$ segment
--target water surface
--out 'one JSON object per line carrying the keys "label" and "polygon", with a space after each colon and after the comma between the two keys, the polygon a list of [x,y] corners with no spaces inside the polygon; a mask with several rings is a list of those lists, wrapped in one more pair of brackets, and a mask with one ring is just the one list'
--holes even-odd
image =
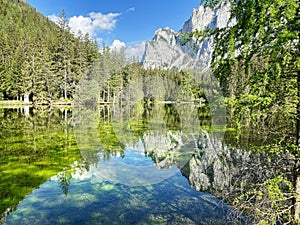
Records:
{"label": "water surface", "polygon": [[242,163],[251,161],[251,154],[245,150],[233,150],[225,146],[223,140],[224,130],[212,131],[210,119],[204,109],[194,108],[195,112],[183,117],[186,106],[159,104],[150,108],[137,107],[121,110],[107,106],[98,108],[95,112],[82,117],[81,112],[73,112],[69,109],[32,109],[26,115],[22,109],[2,109],[0,115],[1,127],[0,138],[1,158],[0,187],[2,224],[11,224],[253,224],[254,219],[232,207],[224,200],[226,195],[230,195],[233,180],[239,175]]}

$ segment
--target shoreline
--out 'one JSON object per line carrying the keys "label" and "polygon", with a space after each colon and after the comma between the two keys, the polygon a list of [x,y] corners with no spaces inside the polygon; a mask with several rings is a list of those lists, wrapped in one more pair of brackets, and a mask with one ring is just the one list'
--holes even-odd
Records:
{"label": "shoreline", "polygon": [[42,103],[44,102],[36,103],[31,102],[25,103],[24,101],[16,100],[0,100],[0,106],[1,108],[6,107],[19,107],[30,106],[28,107],[35,106],[69,106],[73,105],[73,101],[57,101],[49,103]]}

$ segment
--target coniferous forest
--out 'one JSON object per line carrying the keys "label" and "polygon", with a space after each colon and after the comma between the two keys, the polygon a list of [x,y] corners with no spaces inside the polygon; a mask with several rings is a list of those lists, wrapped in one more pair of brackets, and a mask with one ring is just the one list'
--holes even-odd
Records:
{"label": "coniferous forest", "polygon": [[1,0],[0,15],[0,49],[1,53],[0,68],[0,99],[7,99],[22,100],[24,95],[28,95],[31,101],[43,102],[44,103],[59,99],[69,99],[73,96],[76,85],[81,77],[85,74],[86,70],[94,61],[99,56],[97,44],[91,40],[88,35],[78,34],[77,38],[70,32],[64,11],[62,11],[58,25],[57,25],[38,12],[24,1],[10,0]]}
{"label": "coniferous forest", "polygon": [[[288,160],[288,167],[277,168],[276,173],[269,168],[263,168],[263,172],[256,177],[252,173],[246,174],[252,183],[241,184],[240,188],[228,188],[231,192],[220,197],[243,213],[259,218],[256,224],[299,224],[300,217],[300,72],[299,43],[300,35],[299,0],[228,0],[232,6],[230,23],[234,24],[223,29],[196,31],[183,35],[183,43],[198,42],[213,35],[215,48],[211,63],[211,69],[223,94],[221,100],[226,105],[227,127],[225,137],[229,137],[230,128],[234,134],[230,133],[234,137],[225,143],[232,148],[232,155],[240,149],[248,149],[256,155],[263,154],[267,162]],[[136,61],[126,59],[124,52],[114,52],[105,46],[101,47],[87,35],[82,33],[72,34],[66,16],[67,12],[62,11],[57,24],[49,20],[24,1],[20,0],[0,0],[0,100],[18,100],[23,101],[28,95],[30,103],[47,105],[52,103],[69,104],[75,100],[85,104],[92,99],[110,109],[103,110],[105,115],[110,115],[111,106],[126,87],[137,85],[141,80],[143,93],[155,86],[159,88],[163,80],[164,90],[172,103],[173,86],[180,86],[180,93],[187,94],[199,104],[199,117],[209,118],[210,104],[201,104],[206,101],[208,91],[215,94],[207,74],[194,74],[190,71],[185,71],[154,69],[145,69]],[[145,120],[151,111],[151,103],[156,100],[149,96],[144,96],[142,114]],[[200,1],[208,7],[213,7],[225,1],[219,0]],[[234,176],[232,186],[243,182]],[[101,137],[111,139],[104,128]],[[201,84],[197,83],[194,78],[199,75]],[[111,118],[107,116],[107,122],[111,127]],[[129,97],[139,95],[134,92]],[[246,167],[253,171],[257,168]],[[210,170],[206,173],[214,175]],[[126,98],[119,98],[120,102]]]}
{"label": "coniferous forest", "polygon": [[[58,24],[54,23],[38,12],[24,1],[11,0],[1,0],[0,17],[1,22],[0,45],[1,56],[0,67],[0,100],[23,100],[25,95],[29,96],[30,102],[41,104],[48,104],[54,101],[68,102],[74,98],[78,82],[86,76],[95,62],[103,63],[101,69],[103,73],[99,72],[98,76],[105,76],[105,70],[112,72],[116,62],[119,61],[126,62],[124,52],[111,52],[109,48],[105,46],[100,50],[99,46],[86,34],[72,34],[66,18],[66,13],[62,10]],[[110,74],[106,76],[112,76],[109,83],[100,96],[101,101],[110,102],[116,94],[123,87],[131,80],[151,75],[162,76],[175,79],[178,84],[183,85],[182,80],[187,81],[188,74],[183,72],[169,71],[164,71],[160,69],[150,70],[146,70],[141,68],[137,61],[133,59],[129,62],[123,64],[124,67],[119,69],[118,73]]]}

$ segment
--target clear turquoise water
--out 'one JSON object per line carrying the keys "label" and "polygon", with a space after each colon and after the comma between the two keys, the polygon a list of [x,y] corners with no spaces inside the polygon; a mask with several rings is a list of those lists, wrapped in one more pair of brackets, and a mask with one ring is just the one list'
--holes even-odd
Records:
{"label": "clear turquoise water", "polygon": [[[118,119],[113,122],[101,118],[91,124],[84,122],[85,126],[74,129],[71,122],[70,112],[61,110],[53,111],[36,111],[30,115],[25,116],[18,110],[13,111],[5,111],[0,118],[1,122],[0,141],[1,159],[0,184],[1,210],[8,210],[6,214],[2,211],[1,222],[6,225],[54,225],[58,224],[75,225],[106,225],[179,224],[211,225],[226,224],[252,224],[245,216],[208,192],[200,192],[191,187],[186,175],[182,175],[183,168],[196,153],[198,158],[203,154],[192,148],[194,141],[181,146],[179,142],[184,141],[185,136],[179,128],[164,125],[164,121],[168,115],[154,116],[151,123],[147,118],[130,118],[120,124]],[[161,148],[169,144],[170,149]]]}
{"label": "clear turquoise water", "polygon": [[156,173],[157,176],[162,176],[174,169],[162,171],[157,169],[153,166],[151,158],[147,158],[127,148],[126,154],[124,158],[121,157],[112,159],[124,167],[124,163],[129,166],[136,169],[136,176],[140,175],[136,182],[141,184],[136,186],[131,183],[128,185],[116,181],[114,176],[110,181],[104,166],[107,162],[99,160],[98,164],[90,168],[89,171],[81,171],[73,172],[68,187],[67,195],[64,193],[58,176],[54,176],[39,187],[21,201],[17,209],[6,218],[6,224],[25,224],[23,225],[38,224],[50,225],[57,224],[74,224],[78,225],[97,224],[213,224],[230,224],[234,222],[238,224],[244,224],[245,222],[235,220],[231,217],[233,212],[225,203],[206,192],[198,192],[191,188],[186,178],[182,176],[180,172],[172,171],[172,175],[168,174],[167,178],[163,177],[160,182],[149,185],[141,185],[148,182],[143,179],[145,168],[163,173]]}

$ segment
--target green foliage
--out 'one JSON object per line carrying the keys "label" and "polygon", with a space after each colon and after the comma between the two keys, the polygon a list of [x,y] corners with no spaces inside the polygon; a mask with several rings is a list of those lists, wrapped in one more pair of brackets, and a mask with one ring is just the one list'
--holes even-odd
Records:
{"label": "green foliage", "polygon": [[[191,71],[185,71],[154,69],[144,69],[136,62],[129,62],[126,58],[123,52],[116,52],[105,48],[105,50],[95,62],[77,88],[77,94],[75,99],[81,104],[85,104],[88,102],[92,102],[100,104],[112,104],[119,103],[116,101],[123,101],[121,95],[127,95],[127,101],[133,101],[129,98],[143,99],[145,104],[150,104],[156,101],[178,101],[189,98],[192,101],[205,102],[205,97],[204,92],[211,91],[209,77],[205,74],[197,74],[198,78],[202,80],[202,87],[194,80],[195,74]],[[147,92],[151,92],[155,90],[162,93],[152,93],[154,96],[147,96]],[[129,96],[129,91],[133,95]],[[136,90],[140,91],[139,93],[135,92]],[[160,99],[156,98],[153,97],[160,97]]]}
{"label": "green foliage", "polygon": [[[57,110],[50,112],[42,109],[31,111],[31,115],[25,116],[21,113],[19,109],[3,109],[3,115],[0,114],[0,207],[0,215],[8,210],[6,213],[14,209],[25,196],[29,194],[52,176],[63,170],[70,167],[73,163],[81,158],[74,135],[71,130],[71,126],[69,118],[63,117],[61,112]],[[61,185],[63,192],[67,193],[67,187],[69,176],[68,171],[64,171],[63,177],[61,174]]]}
{"label": "green foliage", "polygon": [[195,48],[196,46],[196,42],[193,40],[197,40],[197,42],[201,42],[202,41],[206,38],[211,36],[214,32],[215,31],[211,29],[201,30],[195,29],[194,31],[185,33],[180,35],[179,38],[181,38],[182,42],[182,45],[186,45],[188,43]]}
{"label": "green foliage", "polygon": [[294,188],[292,183],[283,175],[279,175],[275,177],[267,180],[263,183],[251,184],[247,191],[236,198],[233,203],[235,206],[256,217],[260,218],[264,218],[264,222],[268,224],[276,224],[276,222],[283,222],[291,221],[291,216],[290,212],[291,206],[290,205],[291,200],[294,196]]}
{"label": "green foliage", "polygon": [[86,36],[80,35],[76,38],[70,33],[64,13],[61,16],[60,23],[57,25],[47,19],[24,1],[8,0],[1,0],[0,19],[0,90],[4,95],[6,99],[20,99],[27,93],[32,101],[42,103],[47,103],[60,98],[73,98],[75,87],[81,77],[85,74],[87,67],[93,63],[95,59],[99,55],[98,50],[94,43]]}
{"label": "green foliage", "polygon": [[[245,127],[266,131],[265,134],[271,134],[270,138],[282,136],[278,139],[278,143],[287,143],[286,148],[290,141],[296,142],[299,137],[296,125],[299,115],[297,115],[299,82],[299,54],[296,53],[299,48],[299,6],[296,0],[280,1],[282,0],[270,1],[266,0],[262,1],[235,1],[230,1],[231,7],[231,17],[230,21],[233,25],[224,28],[213,30],[195,31],[186,35],[184,41],[190,40],[194,38],[200,41],[208,36],[214,35],[215,49],[213,53],[212,66],[215,75],[218,79],[225,95],[232,125],[240,128]],[[213,7],[216,3],[221,4],[229,4],[222,1],[205,1],[206,6]],[[291,153],[295,154],[294,149],[291,149]]]}
{"label": "green foliage", "polygon": [[103,145],[103,146],[105,149],[105,153],[107,158],[110,158],[111,155],[117,156],[119,154],[124,156],[125,155],[124,151],[126,146],[119,140],[114,131],[111,121],[107,121],[99,120],[98,128],[99,136],[99,140]]}
{"label": "green foliage", "polygon": [[[231,4],[231,16],[227,27],[204,31],[195,31],[185,35],[184,43],[193,38],[200,41],[208,36],[213,35],[215,47],[212,60],[212,67],[214,74],[218,79],[225,95],[230,125],[237,128],[237,137],[247,132],[251,135],[262,136],[264,140],[259,144],[252,144],[252,149],[261,152],[271,152],[280,157],[282,152],[288,153],[295,158],[299,158],[300,106],[300,72],[299,62],[300,36],[299,29],[300,25],[299,14],[299,1],[295,0],[241,0],[231,0],[227,1],[218,0],[201,2],[208,7],[213,7],[219,4]],[[239,199],[239,206],[250,204],[243,209],[260,216],[273,225],[277,219],[286,218],[292,220],[292,209],[284,206],[292,203],[285,200],[294,198],[290,193],[293,188],[292,184],[294,178],[286,178],[278,176],[262,184],[256,184]],[[299,176],[296,171],[294,175]]]}

